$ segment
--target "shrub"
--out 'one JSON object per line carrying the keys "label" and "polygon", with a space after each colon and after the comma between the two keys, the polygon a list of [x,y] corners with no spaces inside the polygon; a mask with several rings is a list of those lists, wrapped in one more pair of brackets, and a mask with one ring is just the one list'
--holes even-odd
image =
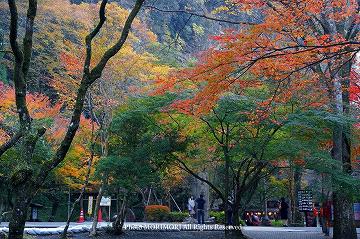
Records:
{"label": "shrub", "polygon": [[183,222],[185,218],[189,217],[189,214],[185,212],[170,212],[168,216],[168,220],[171,222]]}
{"label": "shrub", "polygon": [[161,205],[149,205],[145,207],[145,220],[148,221],[154,221],[158,222],[167,220],[169,217],[170,211],[169,207]]}
{"label": "shrub", "polygon": [[218,223],[224,223],[225,221],[225,212],[223,211],[210,211],[209,214],[210,217],[214,217],[215,218],[215,222]]}
{"label": "shrub", "polygon": [[[209,214],[210,217],[214,217],[215,218],[215,222],[218,223],[223,224],[225,221],[225,212],[223,211],[210,211]],[[245,221],[240,218],[239,217],[239,222],[241,226],[245,226],[246,225]]]}
{"label": "shrub", "polygon": [[241,226],[246,226],[246,224],[244,220],[240,219],[239,221]]}
{"label": "shrub", "polygon": [[283,222],[280,220],[271,220],[271,226],[276,227],[282,227],[283,226]]}

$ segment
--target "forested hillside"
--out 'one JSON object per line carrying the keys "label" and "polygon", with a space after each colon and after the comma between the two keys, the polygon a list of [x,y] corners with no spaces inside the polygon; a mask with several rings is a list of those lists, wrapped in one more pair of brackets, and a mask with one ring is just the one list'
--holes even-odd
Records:
{"label": "forested hillside", "polygon": [[[234,9],[231,15],[223,14],[219,11],[225,4],[224,0],[217,1],[207,0],[177,0],[173,1],[159,0],[155,1],[153,0],[147,2],[144,8],[146,14],[142,17],[152,31],[157,35],[160,42],[165,43],[180,51],[188,56],[200,51],[204,50],[211,46],[211,42],[210,37],[217,35],[223,31],[230,28],[235,29],[240,28],[236,22],[256,22],[253,18],[242,12],[238,12]],[[128,0],[127,1],[113,0],[125,8],[130,8],[132,5],[132,1]],[[223,21],[215,21],[205,18],[204,16],[214,17],[215,18],[229,20],[229,22]],[[95,2],[97,1],[77,0],[72,1],[78,4],[82,2]],[[189,14],[194,12],[195,15]]]}

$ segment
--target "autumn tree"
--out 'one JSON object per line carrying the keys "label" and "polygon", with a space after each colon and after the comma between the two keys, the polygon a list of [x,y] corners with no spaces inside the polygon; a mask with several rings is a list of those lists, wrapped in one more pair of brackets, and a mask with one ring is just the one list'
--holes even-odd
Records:
{"label": "autumn tree", "polygon": [[180,167],[199,179],[207,183],[223,201],[226,209],[226,225],[239,225],[240,213],[244,210],[245,206],[254,193],[249,191],[255,190],[261,179],[270,175],[275,168],[270,162],[276,159],[276,156],[270,154],[270,147],[272,152],[277,152],[274,141],[277,141],[274,137],[279,129],[283,126],[283,123],[272,123],[266,119],[256,123],[252,121],[253,117],[251,112],[255,112],[256,103],[247,100],[243,100],[234,95],[232,96],[225,96],[218,102],[217,107],[213,108],[209,113],[198,118],[204,124],[203,128],[208,132],[210,141],[209,150],[211,153],[208,160],[211,165],[218,165],[213,169],[221,171],[215,175],[221,178],[220,185],[215,186],[212,182],[202,179],[183,161],[179,160]]}
{"label": "autumn tree", "polygon": [[[34,168],[38,167],[49,158],[51,158],[55,146],[54,142],[58,133],[62,132],[60,125],[64,120],[63,116],[60,112],[61,104],[57,104],[53,105],[48,97],[42,94],[36,93],[29,93],[27,96],[28,107],[33,118],[33,125],[45,124],[48,129],[44,136],[39,142],[35,148],[35,153],[33,162]],[[15,108],[15,100],[14,89],[11,87],[0,83],[0,90],[1,94],[0,99],[0,106],[2,113],[0,121],[1,131],[0,137],[3,142],[7,140],[13,136],[18,128],[16,123],[17,115]],[[2,202],[8,212],[13,205],[13,201],[14,193],[11,188],[11,172],[16,170],[17,161],[21,162],[19,151],[20,153],[22,149],[20,145],[17,145],[10,150],[0,159],[2,180],[3,191],[5,200]],[[54,172],[46,180],[45,185],[42,189],[42,194],[44,195],[53,201],[53,207],[52,214],[49,219],[54,216],[58,204],[56,194],[51,193],[55,186],[58,188],[64,185]]]}
{"label": "autumn tree", "polygon": [[43,125],[37,126],[32,124],[32,117],[29,112],[26,96],[27,96],[27,75],[29,70],[32,52],[34,25],[37,9],[37,1],[30,0],[28,6],[26,22],[27,26],[23,41],[23,45],[21,48],[18,42],[18,13],[15,0],[8,0],[11,18],[10,25],[10,43],[14,56],[14,70],[13,79],[15,87],[16,104],[19,123],[19,132],[1,147],[4,149],[1,155],[17,143],[21,144],[23,148],[21,157],[23,160],[23,165],[13,172],[12,179],[12,188],[16,194],[14,206],[12,210],[9,228],[9,238],[22,238],[29,205],[32,199],[45,180],[51,170],[57,167],[62,162],[66,155],[78,128],[83,108],[86,93],[89,88],[101,75],[107,63],[123,46],[129,34],[132,23],[140,9],[144,1],[140,0],[136,2],[125,23],[118,39],[114,42],[112,46],[106,50],[99,61],[91,67],[92,53],[92,42],[101,29],[106,20],[105,12],[107,3],[106,0],[102,1],[99,12],[99,22],[91,32],[85,37],[86,47],[86,51],[83,72],[83,76],[77,93],[72,116],[65,135],[59,147],[52,158],[43,163],[38,169],[32,167],[32,160],[34,149],[37,143],[47,130]]}
{"label": "autumn tree", "polygon": [[[210,49],[200,58],[198,64],[193,68],[163,83],[163,89],[170,89],[175,85],[186,87],[188,80],[201,84],[200,90],[191,102],[198,105],[199,111],[209,110],[224,92],[231,91],[235,88],[244,88],[248,84],[257,84],[257,80],[251,81],[246,81],[246,75],[251,74],[259,79],[267,79],[273,81],[275,98],[289,82],[297,82],[296,85],[305,85],[311,82],[317,82],[315,86],[326,90],[325,94],[327,98],[326,103],[333,113],[337,114],[338,118],[351,118],[349,96],[350,85],[355,56],[359,49],[359,23],[358,19],[359,7],[358,1],[327,0],[321,1],[252,1],[234,0],[229,2],[230,6],[224,7],[219,11],[228,11],[233,14],[237,12],[247,12],[257,20],[251,24],[242,23],[243,27],[240,31],[230,30],[221,35],[213,38],[218,42],[217,46]],[[337,192],[339,188],[334,186],[334,205],[335,211],[334,238],[356,238],[355,229],[353,219],[352,195]],[[339,121],[333,127],[333,159],[343,163],[343,170],[351,176],[352,166],[350,162],[351,124],[344,121]],[[268,101],[269,105],[273,102],[272,97]]]}
{"label": "autumn tree", "polygon": [[[269,110],[267,106],[267,100],[272,90],[271,84],[260,87],[250,87],[242,91],[241,96],[230,92],[221,97],[214,108],[207,113],[193,114],[190,109],[197,111],[197,106],[192,104],[188,105],[186,100],[175,101],[172,106],[194,118],[199,124],[195,127],[204,131],[201,138],[195,141],[208,143],[203,144],[193,143],[194,150],[204,153],[197,156],[198,163],[192,163],[192,156],[185,157],[180,157],[178,162],[181,168],[197,178],[209,184],[216,194],[226,203],[226,207],[231,209],[226,213],[227,223],[232,220],[235,226],[239,224],[239,214],[244,211],[247,204],[251,199],[262,178],[267,178],[276,170],[277,166],[288,160],[293,160],[304,148],[300,147],[299,141],[293,141],[291,136],[286,133],[287,126],[295,123],[293,114],[299,114],[299,110],[307,106],[298,101],[296,96],[284,98],[287,93],[282,94],[281,100],[275,100]],[[216,172],[215,180],[211,181],[201,178],[195,170],[203,167]],[[231,210],[233,215],[228,215]],[[305,103],[311,104],[304,99]],[[199,148],[206,146],[201,150]]]}

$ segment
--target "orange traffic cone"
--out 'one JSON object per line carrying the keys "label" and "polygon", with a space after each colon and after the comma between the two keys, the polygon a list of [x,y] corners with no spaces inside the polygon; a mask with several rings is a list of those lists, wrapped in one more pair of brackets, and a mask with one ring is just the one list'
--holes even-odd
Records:
{"label": "orange traffic cone", "polygon": [[85,222],[84,213],[83,209],[82,208],[80,212],[80,216],[78,222],[78,223],[82,223]]}
{"label": "orange traffic cone", "polygon": [[98,211],[98,222],[102,222],[103,221],[102,217],[102,213],[101,206]]}

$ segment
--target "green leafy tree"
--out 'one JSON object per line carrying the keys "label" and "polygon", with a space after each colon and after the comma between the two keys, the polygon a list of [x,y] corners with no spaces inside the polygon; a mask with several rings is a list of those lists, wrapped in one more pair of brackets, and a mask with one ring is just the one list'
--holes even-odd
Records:
{"label": "green leafy tree", "polygon": [[147,187],[161,187],[160,181],[165,173],[166,169],[173,161],[173,154],[184,149],[185,143],[180,140],[176,132],[161,125],[158,121],[161,114],[160,109],[166,99],[155,99],[150,97],[146,97],[142,99],[134,99],[129,101],[128,105],[120,109],[114,116],[109,133],[109,152],[108,156],[100,161],[97,167],[97,175],[102,178],[105,173],[109,180],[108,190],[115,192],[122,192],[122,204],[116,220],[113,225],[114,231],[117,234],[121,233],[124,221],[126,205],[130,203],[142,188]]}

